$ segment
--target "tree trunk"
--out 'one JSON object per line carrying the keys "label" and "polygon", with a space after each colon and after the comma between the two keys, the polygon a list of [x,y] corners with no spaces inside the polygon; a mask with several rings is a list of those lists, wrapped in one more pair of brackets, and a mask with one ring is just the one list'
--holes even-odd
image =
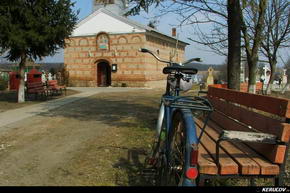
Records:
{"label": "tree trunk", "polygon": [[256,92],[256,82],[257,66],[256,68],[257,64],[257,60],[256,62],[255,59],[251,59],[249,60],[248,58],[249,74],[249,79],[248,88],[248,92],[251,93],[255,94]]}
{"label": "tree trunk", "polygon": [[268,85],[267,84],[266,94],[269,95],[271,94],[273,84],[274,80],[274,73],[275,75],[277,61],[273,60],[275,61],[268,61],[270,62],[271,72],[270,79]]}
{"label": "tree trunk", "polygon": [[18,92],[18,103],[22,103],[25,102],[25,81],[24,83],[25,73],[26,60],[26,56],[24,53],[21,57],[21,62],[20,60],[19,68],[20,82]]}
{"label": "tree trunk", "polygon": [[283,94],[287,91],[290,84],[289,81],[282,90],[281,93],[282,94]]}
{"label": "tree trunk", "polygon": [[249,68],[249,79],[248,92],[252,93],[256,93],[256,79],[258,56],[258,52],[262,42],[263,38],[264,20],[265,12],[267,5],[267,0],[259,0],[259,14],[257,23],[254,29],[254,35],[252,48],[250,48],[251,43],[250,42],[249,36],[248,34],[249,32],[246,25],[244,20],[243,17],[241,17],[243,25],[242,29],[244,37],[247,56],[247,60]]}
{"label": "tree trunk", "polygon": [[228,0],[228,4],[227,8],[228,12],[228,62],[227,66],[228,80],[228,88],[231,89],[240,90],[240,73],[241,51],[241,14],[240,1],[238,0]]}

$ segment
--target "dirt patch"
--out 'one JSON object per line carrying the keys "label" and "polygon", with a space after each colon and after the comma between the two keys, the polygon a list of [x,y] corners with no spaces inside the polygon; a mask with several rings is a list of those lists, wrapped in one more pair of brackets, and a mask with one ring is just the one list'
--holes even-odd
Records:
{"label": "dirt patch", "polygon": [[113,186],[142,185],[146,185],[146,182],[142,181],[140,174],[143,164],[144,158],[152,143],[156,118],[158,110],[159,97],[162,91],[156,90],[144,90],[125,93],[113,93],[101,94],[78,101],[74,102],[62,107],[19,122],[8,126],[11,128],[0,133],[0,185],[60,185],[64,186],[85,185],[108,185]]}
{"label": "dirt patch", "polygon": [[[0,113],[9,110],[19,108],[35,104],[45,101],[42,99],[27,99],[25,103],[17,103],[17,93],[13,91],[0,91]],[[48,98],[47,100],[51,100],[61,98],[67,96],[77,94],[81,92],[75,91],[76,90],[67,89],[67,91],[66,95],[56,95]]]}

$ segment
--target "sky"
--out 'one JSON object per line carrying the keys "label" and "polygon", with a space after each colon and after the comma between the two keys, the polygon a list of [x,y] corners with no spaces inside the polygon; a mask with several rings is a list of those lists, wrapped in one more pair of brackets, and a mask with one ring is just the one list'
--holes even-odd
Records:
{"label": "sky", "polygon": [[[177,35],[179,39],[185,41],[191,45],[186,46],[185,55],[185,59],[189,59],[195,57],[200,57],[203,61],[203,63],[208,64],[223,64],[226,58],[209,51],[210,50],[206,47],[188,40],[188,38],[199,39],[193,35],[193,30],[192,26],[187,26],[183,27],[177,27]],[[157,30],[167,35],[171,35],[171,31],[172,27],[176,27],[179,23],[176,15],[172,14],[168,14],[160,18],[159,17],[159,22],[157,26]],[[74,11],[79,10],[80,12],[78,16],[79,20],[83,19],[92,13],[92,0],[72,0],[75,4]],[[151,8],[148,13],[142,12],[137,16],[131,16],[128,18],[143,24],[147,25],[151,16],[151,18],[156,15],[159,15],[159,10],[155,8]],[[52,57],[48,57],[44,59],[44,62],[63,62],[64,58],[63,54],[63,50],[60,50],[59,53]],[[281,55],[286,61],[290,56],[289,49],[285,49],[281,51]],[[204,26],[205,32],[209,32],[210,27]],[[278,61],[278,65],[282,65],[280,58]]]}
{"label": "sky", "polygon": [[[177,27],[177,34],[179,39],[185,41],[191,45],[186,47],[185,54],[185,58],[187,59],[195,57],[199,57],[202,58],[203,62],[207,64],[221,64],[225,61],[225,57],[217,55],[213,53],[208,52],[206,47],[194,43],[187,39],[187,37],[191,37],[193,36],[188,34],[190,34],[192,29],[188,27],[182,27],[184,28]],[[171,31],[172,27],[174,27],[179,23],[177,20],[175,15],[167,15],[160,18],[157,28],[157,30],[165,34],[171,35]],[[79,10],[80,12],[78,16],[79,20],[83,19],[92,13],[92,0],[73,0],[75,3],[74,11]],[[137,16],[130,16],[129,18],[140,23],[147,25],[151,17],[158,13],[158,9],[151,9],[148,14],[144,12]],[[64,58],[63,54],[63,50],[60,50],[59,53],[52,57],[46,57],[43,62],[63,62]]]}

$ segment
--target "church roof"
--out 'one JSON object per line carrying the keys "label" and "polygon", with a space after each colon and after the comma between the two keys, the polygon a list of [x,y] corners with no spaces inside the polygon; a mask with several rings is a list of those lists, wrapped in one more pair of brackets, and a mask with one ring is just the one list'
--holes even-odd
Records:
{"label": "church roof", "polygon": [[[104,32],[104,31],[110,34],[119,33],[142,33],[148,32],[159,35],[164,36],[168,38],[176,40],[176,39],[172,37],[160,32],[157,30],[153,28],[139,23],[131,20],[125,17],[115,14],[108,10],[104,8],[100,8],[82,20],[77,24],[75,29],[72,34],[72,37],[96,35],[100,32]],[[181,42],[188,45],[188,43],[178,40]]]}

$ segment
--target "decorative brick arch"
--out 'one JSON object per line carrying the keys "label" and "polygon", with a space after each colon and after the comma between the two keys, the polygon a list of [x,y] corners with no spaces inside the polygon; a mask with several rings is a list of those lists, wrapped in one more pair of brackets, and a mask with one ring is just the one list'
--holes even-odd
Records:
{"label": "decorative brick arch", "polygon": [[108,33],[104,32],[101,32],[97,34],[96,39],[97,50],[105,51],[109,51],[110,49],[110,38]]}
{"label": "decorative brick arch", "polygon": [[124,36],[122,36],[118,38],[118,43],[121,44],[127,44],[128,43],[128,39]]}
{"label": "decorative brick arch", "polygon": [[96,58],[94,63],[96,64],[100,62],[108,62],[110,65],[114,62],[110,59],[112,58],[104,57],[99,57],[97,58]]}
{"label": "decorative brick arch", "polygon": [[72,47],[75,46],[75,42],[74,39],[66,39],[66,43],[68,47]]}
{"label": "decorative brick arch", "polygon": [[131,38],[131,42],[134,43],[138,43],[142,42],[142,40],[140,36],[134,36]]}
{"label": "decorative brick arch", "polygon": [[98,59],[95,61],[96,69],[96,80],[97,86],[105,87],[110,86],[112,81],[111,68],[112,61],[111,60],[106,58],[107,59],[101,58],[103,59]]}
{"label": "decorative brick arch", "polygon": [[88,39],[87,38],[83,38],[79,40],[79,45],[82,46],[88,46]]}

